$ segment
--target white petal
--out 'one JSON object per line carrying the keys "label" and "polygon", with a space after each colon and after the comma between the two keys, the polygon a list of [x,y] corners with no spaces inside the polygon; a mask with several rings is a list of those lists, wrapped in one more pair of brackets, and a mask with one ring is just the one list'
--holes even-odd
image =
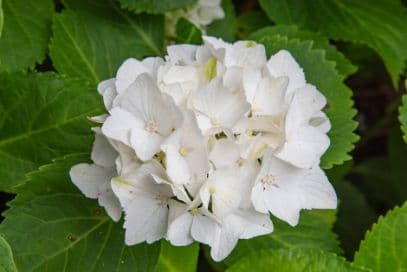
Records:
{"label": "white petal", "polygon": [[224,226],[216,228],[215,237],[213,242],[211,245],[211,257],[212,257],[214,261],[220,261],[227,257],[231,252],[236,245],[237,245],[238,239],[234,232],[230,231],[229,227]]}
{"label": "white petal", "polygon": [[240,158],[240,153],[239,146],[231,139],[220,139],[216,141],[209,155],[209,160],[214,163],[217,168],[229,166],[235,166],[235,164]]}
{"label": "white petal", "polygon": [[145,67],[147,69],[149,76],[150,74],[155,81],[157,78],[157,71],[160,69],[158,68],[164,64],[164,60],[162,58],[158,57],[148,57],[144,59],[143,59],[142,63]]}
{"label": "white petal", "polygon": [[107,213],[115,222],[119,221],[119,220],[121,216],[122,209],[119,201],[113,192],[111,187],[110,182],[108,182],[99,187],[99,193],[98,202],[100,206],[104,207]]}
{"label": "white petal", "polygon": [[174,245],[179,246],[183,246],[191,244],[193,242],[193,238],[191,236],[191,229],[193,217],[190,212],[186,211],[186,206],[176,201],[170,202],[169,218],[169,222],[167,235],[167,239]]}
{"label": "white petal", "polygon": [[91,156],[92,161],[96,164],[101,166],[108,167],[114,167],[115,165],[115,159],[117,158],[118,154],[117,152],[105,136],[104,136],[99,128],[93,131],[95,131],[95,138],[92,149]]}
{"label": "white petal", "polygon": [[259,213],[253,210],[240,210],[230,215],[226,220],[228,225],[228,228],[233,230],[234,233],[241,239],[249,239],[254,237],[271,233],[273,230],[273,225],[268,214]]}
{"label": "white petal", "polygon": [[197,213],[193,218],[193,220],[191,228],[191,235],[193,239],[204,244],[211,245],[212,245],[215,237],[215,233],[217,229],[219,226],[217,222],[207,216],[201,215],[203,214]]}
{"label": "white petal", "polygon": [[103,96],[103,98],[104,104],[107,110],[110,110],[112,106],[113,102],[113,101],[117,95],[115,84],[116,79],[114,78],[110,78],[112,79],[105,80],[99,83],[97,87],[98,92]]}
{"label": "white petal", "polygon": [[226,52],[226,49],[230,47],[231,45],[225,42],[221,39],[216,38],[207,36],[203,36],[203,40],[206,47],[209,48],[209,49],[213,55],[217,57],[219,60],[223,60],[224,57]]}
{"label": "white petal", "polygon": [[327,133],[331,128],[331,124],[329,119],[327,116],[324,112],[321,111],[312,116],[309,122],[309,123],[311,126],[315,127],[323,133]]}
{"label": "white petal", "polygon": [[103,124],[108,117],[110,115],[106,114],[102,114],[100,115],[88,117],[89,120],[96,123],[101,123]]}
{"label": "white petal", "polygon": [[141,194],[132,200],[131,204],[125,209],[125,214],[126,212],[124,227],[126,229],[125,238],[126,245],[132,245],[140,243],[144,241],[148,243],[152,243],[164,237],[167,229],[168,213],[168,207],[158,205],[156,200]]}
{"label": "white petal", "polygon": [[286,137],[286,141],[280,149],[275,156],[290,163],[298,167],[303,168],[310,168],[319,163],[320,158],[325,152],[328,148],[330,143],[329,137],[316,128],[311,126],[303,126],[298,128],[298,130],[294,132],[290,132]]}
{"label": "white petal", "polygon": [[247,101],[252,104],[257,89],[261,81],[262,71],[258,68],[252,68],[250,67],[243,70],[243,84],[246,97]]}
{"label": "white petal", "polygon": [[285,98],[287,87],[288,81],[288,77],[279,77],[277,78],[266,78],[262,79],[259,85],[255,96],[253,100],[252,106],[252,110],[254,115],[277,115],[285,111],[288,105],[285,102]]}
{"label": "white petal", "polygon": [[167,47],[168,56],[171,63],[174,64],[189,64],[195,61],[195,57],[198,46],[194,45],[184,44],[180,45],[171,45]]}
{"label": "white petal", "polygon": [[281,50],[275,54],[271,57],[267,63],[267,68],[271,76],[275,77],[286,76],[289,78],[289,81],[287,89],[287,93],[286,97],[289,102],[291,96],[293,95],[295,90],[300,87],[304,86],[306,82],[304,73],[302,69],[293,57],[287,50]]}
{"label": "white petal", "polygon": [[124,62],[123,63],[119,68],[116,75],[116,88],[118,93],[120,94],[124,92],[136,79],[140,74],[144,73],[148,73],[149,71],[145,65],[143,65],[143,63],[138,60],[133,58],[129,58]]}
{"label": "white petal", "polygon": [[80,190],[86,197],[91,198],[98,198],[99,187],[104,184],[110,182],[111,178],[116,175],[114,168],[107,168],[93,164],[81,163],[83,164],[78,164],[72,167],[69,173],[72,181]]}
{"label": "white petal", "polygon": [[119,141],[129,146],[130,146],[130,139],[131,125],[136,125],[143,126],[140,120],[136,118],[130,113],[120,108],[117,107],[112,109],[110,113],[111,115],[107,118],[102,127],[102,131],[104,135],[105,135],[109,138]]}
{"label": "white petal", "polygon": [[137,155],[141,160],[146,161],[151,160],[154,155],[160,151],[160,146],[164,138],[160,135],[156,133],[152,133],[148,132],[143,128],[142,129],[138,128],[133,128],[131,132],[131,145],[134,149]]}

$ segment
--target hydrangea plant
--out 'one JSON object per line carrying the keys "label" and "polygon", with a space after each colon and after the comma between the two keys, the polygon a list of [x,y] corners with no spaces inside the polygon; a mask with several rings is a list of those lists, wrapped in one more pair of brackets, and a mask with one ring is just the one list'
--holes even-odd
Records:
{"label": "hydrangea plant", "polygon": [[[69,0],[57,1],[1,0],[0,5],[0,190],[0,271],[11,271],[384,271],[403,271],[407,269],[407,216],[405,175],[407,111],[404,79],[407,55],[406,6],[398,1],[301,1],[279,0],[240,1],[224,0]],[[369,86],[370,96],[364,96],[360,81]],[[378,90],[389,89],[383,99]]]}

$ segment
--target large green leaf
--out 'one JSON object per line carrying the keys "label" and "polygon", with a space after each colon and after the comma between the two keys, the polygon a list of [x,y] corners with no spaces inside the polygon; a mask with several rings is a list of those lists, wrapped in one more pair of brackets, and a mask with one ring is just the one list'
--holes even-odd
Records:
{"label": "large green leaf", "polygon": [[2,0],[0,0],[0,38],[1,38],[3,27],[4,22],[4,18],[3,7]]}
{"label": "large green leaf", "polygon": [[196,271],[198,260],[199,247],[199,243],[195,243],[191,245],[181,247],[173,246],[166,241],[162,239],[161,246],[161,250],[156,269],[156,272],[192,272]]}
{"label": "large green leaf", "polygon": [[407,19],[407,10],[399,1],[365,0],[361,1],[345,0],[315,0],[311,1],[301,0],[260,0],[261,5],[271,19],[278,23],[289,24],[295,24],[308,29],[321,32],[331,38],[338,40],[343,40],[366,44],[377,52],[382,58],[392,78],[394,86],[397,86],[399,77],[403,70],[407,56],[407,36],[405,32],[405,26]]}
{"label": "large green leaf", "polygon": [[399,110],[399,119],[401,123],[401,128],[403,132],[403,138],[406,143],[407,143],[407,95],[403,95],[402,100],[402,105]]}
{"label": "large green leaf", "polygon": [[282,49],[288,50],[298,62],[303,69],[308,82],[315,85],[326,97],[328,102],[328,106],[325,110],[332,124],[332,128],[329,133],[331,144],[329,148],[322,158],[321,165],[324,168],[330,168],[335,164],[340,164],[351,158],[348,154],[353,148],[358,136],[353,133],[358,124],[352,119],[356,114],[351,97],[352,93],[350,89],[342,82],[342,78],[334,68],[335,64],[325,58],[325,51],[321,49],[314,49],[312,41],[301,41],[297,39],[289,39],[283,36],[270,34],[262,31],[254,34],[248,37],[264,44],[269,55],[277,52]]}
{"label": "large green leaf", "polygon": [[136,12],[159,13],[164,13],[164,12],[185,7],[193,4],[198,0],[172,0],[168,1],[158,0],[119,0],[122,6],[123,7]]}
{"label": "large green leaf", "polygon": [[53,63],[58,72],[73,77],[81,78],[95,84],[104,79],[114,76],[121,63],[129,57],[142,58],[148,56],[158,56],[163,54],[164,28],[163,16],[142,15],[136,15],[123,10],[112,0],[101,1],[97,0],[69,0],[64,3],[69,8],[54,17],[53,38],[50,47],[50,52]]}
{"label": "large green leaf", "polygon": [[297,227],[292,227],[277,218],[273,218],[274,228],[274,232],[270,234],[247,240],[240,240],[236,248],[229,257],[225,260],[226,264],[231,265],[244,256],[262,249],[296,249],[300,248],[311,249],[318,249],[337,253],[341,252],[337,238],[335,234],[331,230],[333,224],[335,219],[335,215],[333,211],[303,211],[301,214],[300,223]]}
{"label": "large green leaf", "polygon": [[337,272],[344,271],[342,272],[355,271],[366,271],[360,268],[359,268],[348,262],[343,258],[330,253],[314,250],[268,250],[266,251],[255,252],[248,256],[243,258],[227,270],[227,272],[265,271],[294,272],[302,272],[307,271],[318,272],[333,271]]}
{"label": "large green leaf", "polygon": [[74,152],[89,151],[92,140],[90,125],[86,118],[99,112],[101,101],[96,91],[79,81],[65,79],[50,73],[45,74],[31,74],[27,75],[19,74],[0,74],[0,175],[0,190],[11,191],[13,187],[21,181],[26,173],[35,169],[42,164],[49,163],[53,158]]}
{"label": "large green leaf", "polygon": [[17,272],[17,268],[16,267],[13,259],[13,255],[10,247],[6,240],[0,235],[0,271],[5,272]]}
{"label": "large green leaf", "polygon": [[360,266],[363,266],[370,269],[375,272],[383,271],[406,271],[407,269],[407,217],[407,201],[402,207],[396,208],[388,213],[385,217],[381,217],[377,223],[373,226],[372,230],[367,233],[365,239],[361,244],[359,250],[355,256],[355,263]]}
{"label": "large green leaf", "polygon": [[335,67],[339,74],[345,78],[351,74],[353,74],[357,69],[349,60],[332,45],[329,43],[328,39],[320,34],[313,32],[305,30],[300,30],[297,26],[293,25],[278,25],[271,27],[267,27],[259,30],[252,35],[258,36],[275,35],[279,35],[283,37],[287,37],[289,39],[293,39],[308,40],[313,42],[313,49],[321,49],[325,51],[326,55],[326,60],[335,62]]}
{"label": "large green leaf", "polygon": [[225,17],[221,20],[217,20],[207,27],[207,35],[217,37],[229,42],[234,42],[236,31],[236,15],[234,6],[232,0],[222,0],[222,7],[225,13]]}
{"label": "large green leaf", "polygon": [[74,186],[70,180],[68,173],[71,166],[87,159],[85,154],[69,155],[64,159],[57,160],[52,164],[41,167],[38,171],[30,173],[27,182],[17,187],[17,198],[9,203],[10,209],[4,213],[5,219],[0,226],[0,232],[9,242],[13,250],[16,266],[21,271],[110,271],[154,271],[158,259],[160,244],[158,243],[151,245],[142,244],[129,247],[124,244],[123,222],[115,223],[110,219],[98,205],[97,201],[85,198]]}
{"label": "large green leaf", "polygon": [[335,189],[338,195],[339,201],[339,206],[337,218],[334,229],[338,235],[345,253],[345,255],[348,259],[352,259],[356,250],[358,249],[359,243],[363,238],[365,233],[375,221],[377,218],[375,213],[368,203],[364,195],[352,184],[346,181],[340,181],[335,183]]}
{"label": "large green leaf", "polygon": [[0,71],[7,71],[9,72],[26,70],[28,68],[33,68],[35,64],[41,62],[44,58],[46,54],[49,39],[51,31],[51,24],[54,7],[52,0],[43,0],[39,1],[25,0],[2,0],[2,11],[0,14],[0,25],[2,28],[0,42]]}

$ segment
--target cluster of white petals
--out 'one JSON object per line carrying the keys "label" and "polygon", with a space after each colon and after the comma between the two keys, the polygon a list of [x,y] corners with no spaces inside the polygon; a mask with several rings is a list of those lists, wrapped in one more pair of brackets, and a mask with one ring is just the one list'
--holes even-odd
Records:
{"label": "cluster of white petals", "polygon": [[91,156],[94,164],[80,164],[73,167],[70,173],[73,182],[87,197],[96,198],[113,220],[118,221],[123,209],[125,216],[125,242],[129,245],[145,242],[152,243],[165,237],[172,245],[187,245],[195,241],[210,245],[213,259],[218,261],[227,257],[239,240],[271,233],[273,228],[269,213],[293,226],[298,225],[300,210],[305,209],[334,209],[337,204],[336,194],[323,171],[319,167],[320,158],[330,145],[326,134],[330,128],[330,122],[322,110],[327,100],[314,86],[307,83],[302,70],[289,52],[282,50],[267,60],[264,46],[251,41],[241,41],[231,44],[212,37],[203,37],[204,45],[169,45],[166,58],[127,59],[120,67],[115,78],[101,82],[98,87],[108,113],[91,119],[101,124],[101,128],[94,128],[96,137]]}

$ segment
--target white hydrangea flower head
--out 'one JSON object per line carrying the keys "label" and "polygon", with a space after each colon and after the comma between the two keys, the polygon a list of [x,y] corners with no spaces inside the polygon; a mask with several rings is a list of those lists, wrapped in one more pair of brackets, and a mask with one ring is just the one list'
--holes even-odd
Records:
{"label": "white hydrangea flower head", "polygon": [[272,233],[273,229],[270,213],[293,226],[299,223],[300,211],[304,209],[335,209],[337,204],[335,191],[319,165],[320,159],[331,143],[327,134],[331,127],[329,119],[323,111],[327,101],[314,85],[307,83],[303,70],[288,51],[282,50],[267,59],[264,46],[251,41],[239,41],[232,44],[213,37],[203,37],[204,45],[172,45],[167,48],[168,55],[164,58],[128,59],[122,65],[114,78],[101,82],[98,87],[106,108],[106,114],[90,118],[102,126],[95,130],[96,137],[91,156],[94,164],[80,164],[73,167],[70,172],[73,183],[88,197],[97,199],[114,221],[119,219],[124,210],[125,243],[129,245],[166,239],[173,245],[182,246],[197,241],[210,246],[212,259],[219,261],[227,257],[240,240]]}

